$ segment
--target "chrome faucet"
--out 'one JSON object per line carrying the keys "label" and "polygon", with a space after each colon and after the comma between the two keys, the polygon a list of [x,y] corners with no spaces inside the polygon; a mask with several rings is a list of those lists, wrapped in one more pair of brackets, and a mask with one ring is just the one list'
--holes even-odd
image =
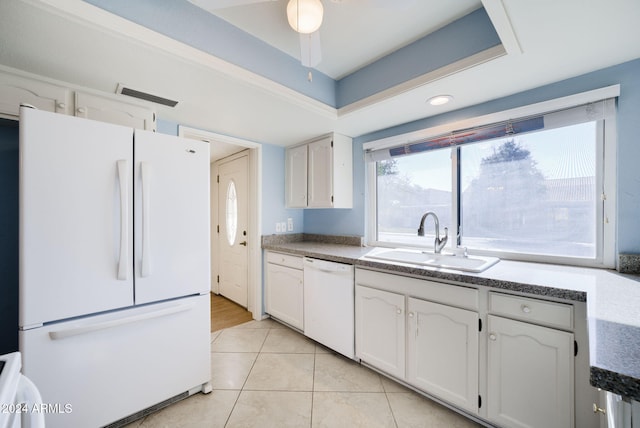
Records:
{"label": "chrome faucet", "polygon": [[418,236],[424,236],[424,226],[425,220],[429,215],[433,216],[435,225],[434,253],[440,253],[442,249],[446,245],[448,238],[448,229],[446,226],[444,229],[444,237],[440,240],[439,229],[439,221],[437,215],[431,211],[424,214],[421,219],[418,231]]}

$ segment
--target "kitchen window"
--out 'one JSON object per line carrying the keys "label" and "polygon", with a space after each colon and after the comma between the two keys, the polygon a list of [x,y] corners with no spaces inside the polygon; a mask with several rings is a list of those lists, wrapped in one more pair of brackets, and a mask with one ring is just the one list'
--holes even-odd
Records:
{"label": "kitchen window", "polygon": [[[470,253],[492,255],[508,259],[549,262],[588,266],[614,267],[615,135],[615,97],[537,113],[531,110],[554,107],[553,102],[517,110],[528,114],[514,117],[514,111],[477,119],[478,125],[442,132],[438,129],[421,131],[420,139],[413,134],[404,137],[410,139],[403,144],[384,141],[365,144],[369,175],[369,244],[380,246],[425,248],[432,251],[435,227],[431,218],[426,220],[424,237],[416,236],[422,214],[431,211],[438,215],[441,238],[447,226],[449,236],[447,248],[466,247]],[[508,114],[507,119],[483,122]]]}

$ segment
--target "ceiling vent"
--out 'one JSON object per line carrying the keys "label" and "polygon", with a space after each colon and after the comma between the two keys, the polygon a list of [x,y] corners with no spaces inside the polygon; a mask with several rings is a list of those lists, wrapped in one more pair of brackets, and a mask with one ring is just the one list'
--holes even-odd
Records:
{"label": "ceiling vent", "polygon": [[116,93],[155,103],[160,104],[171,107],[175,107],[178,103],[178,101],[173,100],[162,97],[144,92],[129,88],[120,83],[119,83],[116,90]]}

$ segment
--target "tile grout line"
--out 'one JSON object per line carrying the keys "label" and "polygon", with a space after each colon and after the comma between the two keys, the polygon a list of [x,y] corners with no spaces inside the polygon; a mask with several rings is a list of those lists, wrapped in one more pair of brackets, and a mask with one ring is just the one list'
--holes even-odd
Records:
{"label": "tile grout line", "polygon": [[[389,396],[384,384],[384,382],[382,382],[382,378],[380,378],[381,380],[382,386],[388,406],[396,428],[398,427],[398,421],[397,421],[395,413],[389,399]],[[379,376],[381,376],[380,373]]]}
{"label": "tile grout line", "polygon": [[[251,372],[252,371],[266,341],[266,339],[270,333],[272,329],[269,327],[267,334],[266,334],[253,362],[241,387],[231,410],[225,422],[224,426],[227,426],[235,410],[241,395],[244,390],[247,381]],[[226,330],[228,329],[223,329]]]}
{"label": "tile grout line", "polygon": [[310,419],[309,424],[310,428],[313,427],[313,413],[315,394],[315,381],[317,353],[318,348],[316,343],[314,347],[313,368],[312,377],[311,396]]}

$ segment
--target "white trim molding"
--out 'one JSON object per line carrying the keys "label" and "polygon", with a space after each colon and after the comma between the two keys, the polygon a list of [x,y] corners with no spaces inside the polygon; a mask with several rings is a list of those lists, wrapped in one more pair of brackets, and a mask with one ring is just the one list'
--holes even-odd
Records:
{"label": "white trim molding", "polygon": [[[249,149],[248,181],[249,201],[251,208],[248,214],[248,309],[252,314],[253,318],[258,320],[264,317],[262,285],[262,260],[261,237],[262,233],[261,224],[262,202],[262,144],[238,138],[194,128],[178,125],[178,133],[179,137],[202,140],[211,143],[219,142],[237,146],[239,151],[244,148]],[[212,262],[212,278],[216,276],[219,268],[217,261],[213,257]],[[217,199],[212,197],[212,203],[211,216],[217,220],[217,211],[215,214],[213,206],[217,207]],[[211,241],[213,247],[214,239],[214,231],[211,227],[212,237]]]}
{"label": "white trim molding", "polygon": [[522,53],[522,49],[513,28],[504,5],[503,0],[481,0],[482,4],[490,19],[508,55],[517,55]]}
{"label": "white trim molding", "polygon": [[525,117],[552,111],[560,110],[609,98],[618,97],[620,93],[620,84],[609,86],[563,97],[480,116],[453,122],[438,126],[418,130],[364,143],[363,147],[364,151],[383,149],[401,145],[463,129],[467,129],[520,117]]}

